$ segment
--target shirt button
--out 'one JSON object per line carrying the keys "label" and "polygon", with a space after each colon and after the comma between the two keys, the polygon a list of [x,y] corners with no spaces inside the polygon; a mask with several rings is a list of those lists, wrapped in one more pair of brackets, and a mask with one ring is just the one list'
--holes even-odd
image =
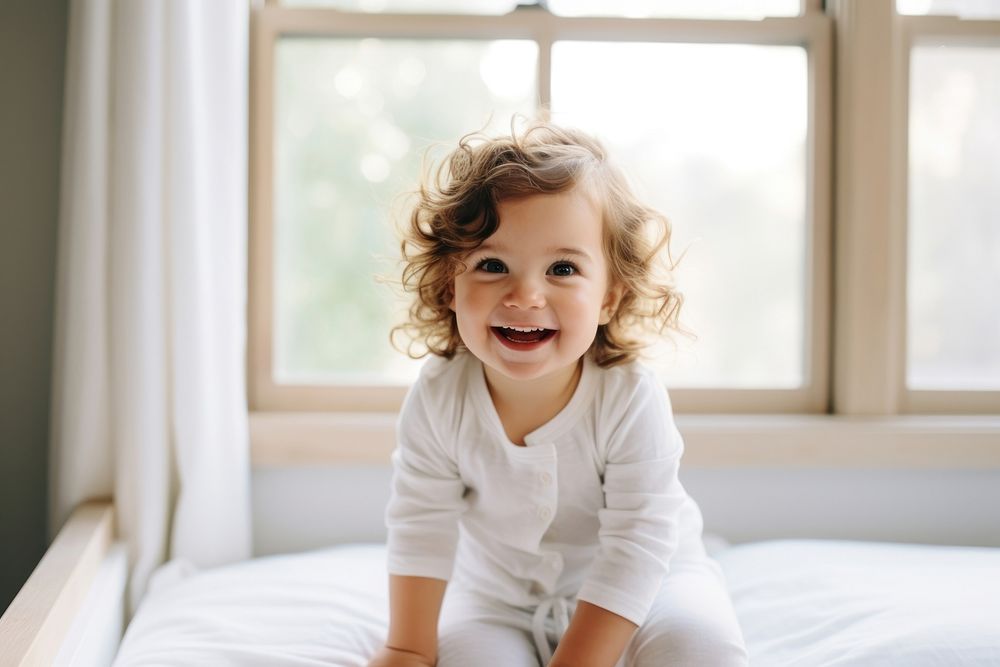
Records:
{"label": "shirt button", "polygon": [[552,483],[553,479],[552,475],[547,472],[543,472],[539,474],[539,479],[542,484],[547,486]]}
{"label": "shirt button", "polygon": [[550,508],[545,506],[541,506],[537,508],[537,515],[540,520],[547,521],[551,516],[552,512]]}

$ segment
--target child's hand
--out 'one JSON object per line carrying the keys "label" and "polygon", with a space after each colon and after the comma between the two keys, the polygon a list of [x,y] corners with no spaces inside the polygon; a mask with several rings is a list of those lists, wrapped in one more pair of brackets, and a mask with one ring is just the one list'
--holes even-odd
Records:
{"label": "child's hand", "polygon": [[435,662],[420,654],[413,652],[387,647],[382,647],[372,658],[368,664],[368,667],[434,667]]}

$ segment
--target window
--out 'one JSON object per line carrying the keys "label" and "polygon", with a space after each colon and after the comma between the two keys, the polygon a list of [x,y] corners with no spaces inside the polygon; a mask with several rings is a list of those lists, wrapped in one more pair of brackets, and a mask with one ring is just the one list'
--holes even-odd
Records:
{"label": "window", "polygon": [[899,0],[899,11],[910,15],[901,17],[903,62],[908,68],[909,91],[905,103],[908,129],[906,182],[907,262],[905,410],[917,412],[997,412],[1000,408],[1000,266],[1000,189],[1000,72],[1000,2],[958,0],[927,2]]}
{"label": "window", "polygon": [[504,0],[463,4],[454,0],[271,0],[253,13],[250,402],[257,414],[321,411],[345,416],[394,412],[419,365],[389,347],[387,330],[402,314],[400,300],[373,275],[397,276],[393,222],[406,209],[401,194],[415,187],[422,154],[435,157],[472,129],[506,130],[512,113],[531,115],[539,108],[601,137],[636,182],[641,194],[674,221],[673,252],[684,255],[677,278],[688,299],[681,319],[699,338],[660,346],[656,359],[679,413],[720,413],[872,415],[1000,413],[1000,334],[998,192],[1000,166],[1000,4],[993,0],[628,0],[550,0],[541,7]]}
{"label": "window", "polygon": [[391,348],[387,333],[401,313],[392,309],[393,291],[372,279],[375,274],[389,275],[399,271],[389,258],[397,250],[392,225],[394,199],[413,185],[424,152],[492,118],[491,129],[498,132],[513,112],[530,113],[534,106],[537,45],[529,40],[496,40],[324,37],[289,36],[275,43],[274,145],[276,150],[273,219],[274,241],[274,325],[273,374],[278,385],[341,383],[375,385],[385,382],[406,383],[414,378],[418,364]]}
{"label": "window", "polygon": [[[548,9],[504,3],[423,2],[423,13],[397,14],[418,4],[369,0],[303,1],[266,5],[255,13],[251,324],[251,405],[258,410],[394,411],[419,366],[388,346],[388,329],[403,313],[389,286],[374,282],[372,274],[397,275],[396,244],[390,221],[399,219],[405,203],[397,195],[415,187],[422,154],[475,129],[505,130],[514,112],[531,116],[542,106],[557,120],[591,131],[602,138],[648,200],[674,221],[673,253],[684,256],[677,275],[688,300],[681,319],[699,338],[661,345],[653,362],[660,368],[679,412],[824,412],[829,401],[830,233],[832,22],[813,1],[711,2],[548,2]],[[456,14],[471,6],[483,14]]]}

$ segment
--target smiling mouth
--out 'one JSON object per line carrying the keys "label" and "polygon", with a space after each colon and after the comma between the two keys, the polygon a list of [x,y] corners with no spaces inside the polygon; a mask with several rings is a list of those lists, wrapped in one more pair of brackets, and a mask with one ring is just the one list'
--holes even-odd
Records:
{"label": "smiling mouth", "polygon": [[491,328],[495,336],[503,342],[509,344],[514,344],[509,346],[531,346],[545,341],[555,335],[556,330],[542,328],[510,327],[495,326]]}

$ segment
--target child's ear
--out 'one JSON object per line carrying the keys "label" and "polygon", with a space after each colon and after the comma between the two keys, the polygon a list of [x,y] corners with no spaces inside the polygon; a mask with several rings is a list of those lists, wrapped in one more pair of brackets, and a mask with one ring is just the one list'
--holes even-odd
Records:
{"label": "child's ear", "polygon": [[602,307],[598,324],[603,325],[608,323],[615,313],[624,294],[624,286],[619,283],[615,283],[607,291]]}

